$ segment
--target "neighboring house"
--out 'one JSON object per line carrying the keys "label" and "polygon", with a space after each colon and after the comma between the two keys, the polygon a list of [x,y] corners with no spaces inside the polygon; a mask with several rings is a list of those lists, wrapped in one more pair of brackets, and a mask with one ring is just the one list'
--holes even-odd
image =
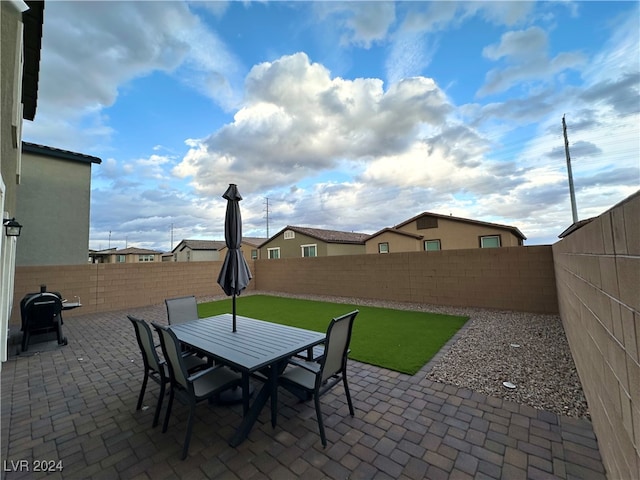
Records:
{"label": "neighboring house", "polygon": [[370,236],[366,234],[295,226],[287,226],[262,244],[259,249],[259,258],[264,259],[292,258],[363,254],[365,253],[365,240]]}
{"label": "neighboring house", "polygon": [[101,164],[101,159],[97,157],[41,145],[23,142],[22,147],[22,167],[21,184],[18,190],[16,215],[23,227],[16,255],[16,266],[86,264],[89,241],[90,216],[91,174],[92,164]]}
{"label": "neighboring house", "polygon": [[226,246],[224,241],[206,240],[194,240],[184,239],[172,250],[173,256],[173,260],[177,262],[208,261],[216,261],[224,258],[224,254],[220,254],[220,250]]}
{"label": "neighboring house", "polygon": [[[13,1],[0,1],[0,123],[0,210],[4,222],[15,217],[18,224],[23,222],[17,213],[18,190],[21,182],[22,124],[23,120],[33,120],[36,114],[44,8],[44,2],[12,0]],[[13,306],[16,246],[20,241],[21,237],[6,237],[4,225],[0,231],[0,361],[6,361],[7,357],[8,324]]]}
{"label": "neighboring house", "polygon": [[[248,260],[255,260],[260,258],[260,251],[259,247],[267,240],[267,238],[261,237],[243,237],[241,244],[241,250],[245,259]],[[221,256],[222,260],[226,254],[226,243],[220,252]]]}
{"label": "neighboring house", "polygon": [[391,228],[385,228],[371,235],[366,241],[366,253],[395,253],[399,252],[440,250],[521,246],[526,238],[516,227],[432,213],[424,212]]}
{"label": "neighboring house", "polygon": [[97,251],[92,251],[88,254],[92,260],[92,263],[136,263],[161,262],[164,254],[160,251],[133,247],[130,247],[120,250],[113,248]]}

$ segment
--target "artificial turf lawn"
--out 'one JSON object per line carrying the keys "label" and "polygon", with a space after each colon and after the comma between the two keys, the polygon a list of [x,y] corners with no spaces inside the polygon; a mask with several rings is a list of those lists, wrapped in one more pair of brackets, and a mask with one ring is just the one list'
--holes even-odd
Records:
{"label": "artificial turf lawn", "polygon": [[[352,334],[350,358],[370,364],[413,375],[428,362],[467,321],[468,317],[373,307],[348,304],[343,304],[261,295],[239,296],[236,301],[236,311],[237,315],[318,331],[325,332],[331,319],[357,309],[359,313],[355,320]],[[198,304],[199,317],[207,317],[232,311],[232,299]]]}

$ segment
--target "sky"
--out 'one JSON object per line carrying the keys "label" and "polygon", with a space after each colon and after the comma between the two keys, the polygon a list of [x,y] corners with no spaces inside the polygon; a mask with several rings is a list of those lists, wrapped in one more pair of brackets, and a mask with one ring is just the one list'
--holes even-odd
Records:
{"label": "sky", "polygon": [[46,1],[37,114],[33,122],[24,121],[24,141],[100,157],[103,163],[92,166],[90,249],[137,247],[169,251],[184,239],[223,240],[226,203],[222,196],[230,182],[239,185],[244,236],[269,238],[288,225],[374,234],[426,211],[513,226],[527,237],[525,245],[553,244],[573,222],[562,120],[564,116],[579,220],[599,215],[640,189],[640,2],[555,1],[551,2],[339,2],[294,2]]}

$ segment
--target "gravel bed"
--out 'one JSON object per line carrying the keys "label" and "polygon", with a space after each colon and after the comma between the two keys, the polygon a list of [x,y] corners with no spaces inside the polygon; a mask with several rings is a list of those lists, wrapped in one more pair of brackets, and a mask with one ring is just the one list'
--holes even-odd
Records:
{"label": "gravel bed", "polygon": [[[562,415],[590,419],[587,403],[571,354],[563,327],[559,316],[518,312],[381,301],[355,298],[304,295],[286,295],[279,292],[249,292],[249,294],[262,294],[400,309],[424,311],[466,316],[470,319],[438,359],[432,361],[432,368],[425,374],[428,379],[464,388],[487,395],[500,398]],[[516,388],[506,388],[502,382],[510,382]]]}

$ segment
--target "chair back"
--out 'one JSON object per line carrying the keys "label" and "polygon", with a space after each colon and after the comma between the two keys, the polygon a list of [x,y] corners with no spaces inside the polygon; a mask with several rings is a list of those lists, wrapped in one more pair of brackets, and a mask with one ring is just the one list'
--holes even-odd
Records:
{"label": "chair back", "polygon": [[360,311],[356,310],[342,316],[332,319],[327,331],[325,343],[325,354],[321,362],[321,374],[318,378],[319,383],[323,383],[331,377],[343,371],[346,364],[354,319]]}
{"label": "chair back", "polygon": [[161,372],[160,361],[154,343],[152,332],[149,326],[145,321],[128,315],[128,319],[132,322],[135,330],[137,342],[142,354],[145,368],[150,369],[157,372]]}
{"label": "chair back", "polygon": [[191,383],[187,380],[188,374],[183,360],[181,344],[173,332],[167,327],[152,323],[160,338],[161,345],[165,359],[168,365],[171,377],[173,383],[189,391],[191,390]]}
{"label": "chair back", "polygon": [[60,316],[62,309],[62,302],[59,296],[52,293],[46,292],[33,295],[26,300],[24,307],[23,329],[28,329],[31,331],[52,327],[60,320]]}
{"label": "chair back", "polygon": [[187,296],[178,298],[166,299],[165,302],[167,311],[168,321],[169,324],[176,324],[198,319],[197,303],[195,296]]}

